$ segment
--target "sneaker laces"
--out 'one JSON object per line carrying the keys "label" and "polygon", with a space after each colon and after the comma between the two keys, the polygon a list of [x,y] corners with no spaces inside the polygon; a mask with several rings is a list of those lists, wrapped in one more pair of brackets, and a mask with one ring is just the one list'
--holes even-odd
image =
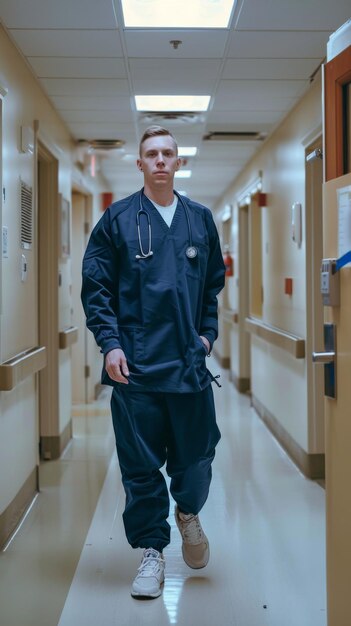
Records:
{"label": "sneaker laces", "polygon": [[202,543],[204,539],[204,534],[198,516],[189,514],[189,515],[178,513],[180,520],[181,524],[182,534],[184,541],[192,545],[196,545]]}
{"label": "sneaker laces", "polygon": [[138,575],[142,577],[145,576],[149,576],[156,575],[159,569],[160,565],[164,560],[163,558],[157,550],[151,548],[145,549],[140,567],[138,569]]}

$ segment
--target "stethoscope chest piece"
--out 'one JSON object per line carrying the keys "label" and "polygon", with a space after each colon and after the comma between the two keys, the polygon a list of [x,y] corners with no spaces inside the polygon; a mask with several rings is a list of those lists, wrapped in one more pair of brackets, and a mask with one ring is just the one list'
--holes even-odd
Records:
{"label": "stethoscope chest piece", "polygon": [[194,246],[189,246],[186,250],[186,255],[189,259],[193,259],[197,256],[198,252],[197,248]]}

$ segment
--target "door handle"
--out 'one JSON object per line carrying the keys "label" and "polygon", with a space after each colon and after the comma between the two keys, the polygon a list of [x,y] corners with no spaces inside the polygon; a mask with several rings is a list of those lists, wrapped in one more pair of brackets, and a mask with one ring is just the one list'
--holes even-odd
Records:
{"label": "door handle", "polygon": [[322,352],[312,352],[312,361],[317,364],[324,364],[324,395],[330,398],[336,398],[336,367],[337,363],[336,354],[336,325],[327,323],[324,326],[324,346],[325,350]]}
{"label": "door handle", "polygon": [[327,352],[312,352],[312,361],[316,363],[328,364],[329,363],[334,363],[336,354],[335,351],[329,351]]}

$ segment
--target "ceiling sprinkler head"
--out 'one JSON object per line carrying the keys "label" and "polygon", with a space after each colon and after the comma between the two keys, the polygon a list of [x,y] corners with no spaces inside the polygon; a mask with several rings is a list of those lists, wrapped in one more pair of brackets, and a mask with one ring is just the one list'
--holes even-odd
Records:
{"label": "ceiling sprinkler head", "polygon": [[170,40],[170,46],[171,44],[176,51],[181,43],[182,45],[182,41],[180,40]]}

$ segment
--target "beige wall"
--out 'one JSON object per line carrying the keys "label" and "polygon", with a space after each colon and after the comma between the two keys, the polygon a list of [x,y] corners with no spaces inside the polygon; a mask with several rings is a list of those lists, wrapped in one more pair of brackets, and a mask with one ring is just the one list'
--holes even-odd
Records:
{"label": "beige wall", "polygon": [[[25,63],[2,29],[0,27],[0,85],[9,91],[3,100],[2,115],[3,159],[3,186],[5,190],[5,200],[2,204],[2,224],[8,227],[9,257],[2,260],[1,286],[3,303],[0,318],[0,356],[1,362],[24,350],[38,345],[38,277],[36,252],[37,238],[35,224],[33,248],[25,252],[20,247],[20,208],[19,183],[20,177],[36,191],[34,155],[22,153],[20,149],[20,126],[33,127],[34,120],[39,120],[39,138],[59,161],[59,191],[70,202],[73,167],[73,144],[66,127],[55,112]],[[0,514],[5,510],[38,462],[38,396],[37,381],[33,375],[9,392],[0,392]],[[70,349],[59,352],[60,433],[70,421],[71,403],[71,368]],[[70,292],[71,268],[69,259],[60,261],[62,285],[59,291],[59,326],[63,327],[71,324],[71,297]],[[100,189],[98,183],[79,174],[82,184],[94,194],[94,203],[98,204]],[[20,276],[20,259],[23,252],[28,260],[28,280],[22,284]]]}
{"label": "beige wall", "polygon": [[[262,209],[262,253],[264,298],[262,320],[266,323],[301,337],[306,338],[306,262],[304,225],[305,213],[305,141],[321,123],[321,85],[319,76],[303,98],[248,164],[223,197],[216,211],[218,222],[226,204],[231,203],[236,207],[244,189],[262,173],[262,191],[267,194],[267,207]],[[298,361],[280,349],[255,338],[251,340],[252,392],[306,452],[322,452],[310,442],[308,432],[306,360]],[[303,214],[303,241],[299,249],[291,238],[291,204],[301,201]],[[246,376],[246,365],[239,362],[239,344],[238,325],[231,325],[231,367],[234,377]],[[235,211],[232,228],[233,250],[237,249],[239,215]],[[293,278],[293,293],[291,297],[284,294],[284,277]],[[238,308],[238,291],[235,286],[230,297],[233,308]]]}

